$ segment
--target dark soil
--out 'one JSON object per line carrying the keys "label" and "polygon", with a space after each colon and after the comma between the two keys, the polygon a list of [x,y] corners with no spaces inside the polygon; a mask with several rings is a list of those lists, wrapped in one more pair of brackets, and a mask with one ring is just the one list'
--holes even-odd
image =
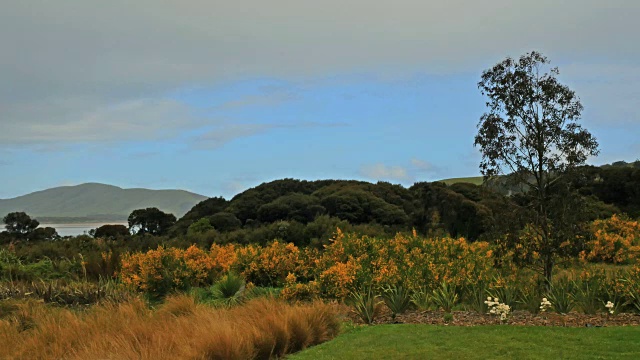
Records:
{"label": "dark soil", "polygon": [[[592,315],[573,312],[569,314],[560,314],[553,312],[548,312],[537,314],[532,314],[526,311],[516,310],[510,314],[505,324],[520,326],[551,326],[584,327],[625,326],[640,326],[640,314],[625,313],[610,315],[605,313]],[[394,319],[386,307],[375,320],[373,324],[425,324],[459,326],[497,325],[502,323],[497,316],[469,311],[452,311],[453,320],[447,323],[443,320],[445,313],[441,311],[426,311],[410,310],[403,314],[398,314]],[[352,310],[346,317],[358,325],[363,323]]]}

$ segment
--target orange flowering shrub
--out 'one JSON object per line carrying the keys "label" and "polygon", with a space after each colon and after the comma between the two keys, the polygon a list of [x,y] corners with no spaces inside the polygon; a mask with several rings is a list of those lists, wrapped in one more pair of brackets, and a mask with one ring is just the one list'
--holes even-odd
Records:
{"label": "orange flowering shrub", "polygon": [[292,243],[284,243],[277,240],[264,247],[256,245],[249,245],[239,248],[236,255],[236,261],[233,268],[244,276],[246,280],[260,286],[283,286],[286,278],[289,273],[298,273],[302,263],[300,250]]}
{"label": "orange flowering shrub", "polygon": [[366,236],[346,235],[339,231],[315,263],[323,293],[331,297],[344,298],[351,292],[368,285],[379,286],[400,284],[413,289],[426,288],[433,289],[444,280],[459,287],[489,280],[493,273],[493,254],[486,242],[468,243],[464,238],[456,239],[447,237],[439,238],[423,238],[416,235],[410,236],[399,234],[391,239],[372,238]]}
{"label": "orange flowering shrub", "polygon": [[318,298],[320,294],[320,287],[318,282],[314,281],[310,281],[306,283],[300,283],[296,281],[296,276],[291,273],[285,279],[286,282],[284,287],[280,294],[281,297],[285,300],[291,301],[294,300],[312,300]]}
{"label": "orange flowering shrub", "polygon": [[229,244],[222,246],[214,243],[210,249],[210,256],[217,267],[220,271],[220,274],[228,272],[231,268],[237,261],[237,252],[235,244]]}
{"label": "orange flowering shrub", "polygon": [[123,283],[137,290],[143,291],[155,296],[162,296],[173,289],[182,289],[188,287],[191,280],[185,263],[182,259],[182,254],[183,250],[173,248],[167,249],[163,247],[159,247],[155,250],[151,250],[145,253],[141,253],[125,254],[122,258],[122,263],[120,275]]}
{"label": "orange flowering shrub", "polygon": [[192,286],[198,286],[210,284],[225,270],[225,266],[216,262],[212,252],[208,253],[194,245],[185,250],[161,247],[144,253],[125,254],[122,258],[122,265],[120,275],[123,283],[135,289],[149,293],[153,295],[162,296],[172,290],[179,289],[186,289]]}
{"label": "orange flowering shrub", "polygon": [[465,239],[419,237],[415,233],[411,236],[399,234],[390,239],[375,238],[350,234],[345,235],[338,229],[335,237],[322,252],[312,249],[301,250],[292,244],[275,241],[265,246],[252,245],[238,246],[230,244],[222,246],[214,244],[208,252],[193,246],[186,250],[158,248],[143,254],[130,254],[123,257],[121,276],[124,283],[142,291],[161,294],[173,289],[210,284],[224,273],[232,270],[243,275],[247,281],[260,286],[285,286],[284,294],[294,299],[321,292],[325,296],[335,298],[346,298],[350,292],[369,286],[401,285],[414,289],[434,288],[444,280],[459,287],[486,281],[492,277],[493,254],[486,242],[468,243]]}
{"label": "orange flowering shrub", "polygon": [[614,215],[611,218],[603,220],[597,220],[592,223],[593,238],[586,245],[587,249],[581,253],[581,258],[588,261],[595,262],[603,262],[617,264],[626,264],[634,262],[640,254],[640,224],[636,221],[631,220],[627,217]]}

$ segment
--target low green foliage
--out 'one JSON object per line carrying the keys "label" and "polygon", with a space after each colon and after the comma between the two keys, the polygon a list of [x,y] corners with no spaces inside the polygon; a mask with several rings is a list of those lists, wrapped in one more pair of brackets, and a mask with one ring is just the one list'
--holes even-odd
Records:
{"label": "low green foliage", "polygon": [[508,305],[512,308],[517,306],[519,295],[519,290],[515,284],[505,284],[505,285],[491,289],[488,289],[486,292],[487,296],[489,296],[495,299],[499,299],[499,302]]}
{"label": "low green foliage", "polygon": [[384,301],[387,306],[391,311],[394,318],[398,314],[404,313],[410,307],[411,303],[411,299],[410,292],[405,287],[399,286],[393,286],[383,289],[382,296]]}
{"label": "low green foliage", "polygon": [[443,321],[448,324],[454,320],[454,317],[452,313],[451,313],[448,312],[443,315]]}
{"label": "low green foliage", "polygon": [[459,298],[457,292],[457,290],[455,286],[443,281],[440,286],[436,289],[434,289],[431,296],[431,300],[437,309],[441,309],[447,312],[451,312],[453,308],[457,303]]}
{"label": "low green foliage", "polygon": [[372,327],[362,327],[349,331],[331,341],[290,356],[290,360],[369,359],[543,359],[636,359],[640,351],[640,327],[575,328],[543,327],[482,326],[478,327],[461,327],[418,325],[381,325]]}
{"label": "low green foliage", "polygon": [[41,280],[30,282],[0,282],[0,301],[14,299],[14,300],[27,299],[32,299],[44,302],[65,306],[74,306],[95,304],[102,301],[120,302],[131,298],[132,294],[123,286],[114,280],[101,280],[97,282],[79,281],[53,280],[46,281]]}
{"label": "low green foliage", "polygon": [[418,309],[423,310],[428,310],[431,306],[431,297],[429,293],[426,288],[422,288],[413,292],[411,295],[411,301]]}
{"label": "low green foliage", "polygon": [[633,281],[633,279],[625,279],[625,283],[629,284],[629,288],[626,296],[628,299],[627,304],[633,307],[636,312],[640,313],[640,283]]}
{"label": "low green foliage", "polygon": [[487,296],[486,297],[487,289],[487,285],[483,282],[481,282],[476,284],[465,287],[462,292],[463,301],[467,306],[467,310],[472,310],[481,314],[485,314],[488,310],[487,304],[485,303]]}
{"label": "low green foliage", "polygon": [[574,297],[575,303],[584,314],[595,314],[602,311],[603,300],[601,296],[601,283],[594,279],[590,280],[592,281],[582,280],[575,281],[573,287],[575,291]]}
{"label": "low green foliage", "polygon": [[379,315],[384,302],[380,300],[377,294],[370,288],[369,288],[361,292],[352,293],[350,299],[351,304],[356,315],[361,318],[364,323],[371,324]]}
{"label": "low green foliage", "polygon": [[209,304],[215,306],[226,306],[237,305],[246,299],[245,289],[246,285],[244,278],[234,273],[228,273],[213,285],[207,288],[196,288],[192,290],[192,293],[197,302]]}
{"label": "low green foliage", "polygon": [[570,312],[575,306],[574,295],[575,287],[574,283],[570,280],[566,278],[561,278],[551,285],[547,297],[553,305],[555,311],[562,314],[566,314]]}
{"label": "low green foliage", "polygon": [[525,287],[519,291],[519,296],[517,301],[519,309],[525,310],[533,314],[537,314],[540,310],[541,299],[544,297],[540,295],[541,293],[538,289],[534,287],[530,288]]}

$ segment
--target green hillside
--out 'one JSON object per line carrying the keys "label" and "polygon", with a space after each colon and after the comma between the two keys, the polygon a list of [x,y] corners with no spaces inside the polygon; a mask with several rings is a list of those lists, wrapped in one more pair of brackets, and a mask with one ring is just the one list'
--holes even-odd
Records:
{"label": "green hillside", "polygon": [[136,209],[151,207],[156,207],[165,212],[172,213],[178,217],[183,215],[196,204],[208,197],[181,190],[124,189],[114,186],[96,183],[88,183],[79,185],[58,187],[36,192],[10,199],[0,200],[0,218],[12,211],[23,211],[39,220],[56,221],[118,221],[126,220],[129,214]]}
{"label": "green hillside", "polygon": [[470,177],[452,178],[440,180],[437,181],[450,185],[458,183],[470,183],[476,185],[482,185],[483,181],[483,177],[481,176],[478,176],[474,177]]}

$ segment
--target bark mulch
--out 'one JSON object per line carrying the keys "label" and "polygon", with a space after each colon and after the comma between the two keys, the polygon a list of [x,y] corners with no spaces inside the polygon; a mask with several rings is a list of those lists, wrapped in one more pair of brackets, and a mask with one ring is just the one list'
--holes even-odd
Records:
{"label": "bark mulch", "polygon": [[[640,326],[640,314],[624,313],[610,315],[605,313],[592,315],[573,312],[568,314],[559,314],[552,312],[547,312],[536,315],[526,311],[515,310],[510,314],[506,324],[520,326],[549,326],[582,327],[629,326]],[[375,320],[373,324],[425,324],[459,326],[497,325],[501,323],[497,316],[469,311],[452,311],[453,321],[446,323],[444,319],[445,312],[441,311],[426,311],[410,310],[403,314],[398,314],[394,319],[389,310],[385,308]],[[363,323],[353,311],[349,311],[347,318],[358,325]]]}

